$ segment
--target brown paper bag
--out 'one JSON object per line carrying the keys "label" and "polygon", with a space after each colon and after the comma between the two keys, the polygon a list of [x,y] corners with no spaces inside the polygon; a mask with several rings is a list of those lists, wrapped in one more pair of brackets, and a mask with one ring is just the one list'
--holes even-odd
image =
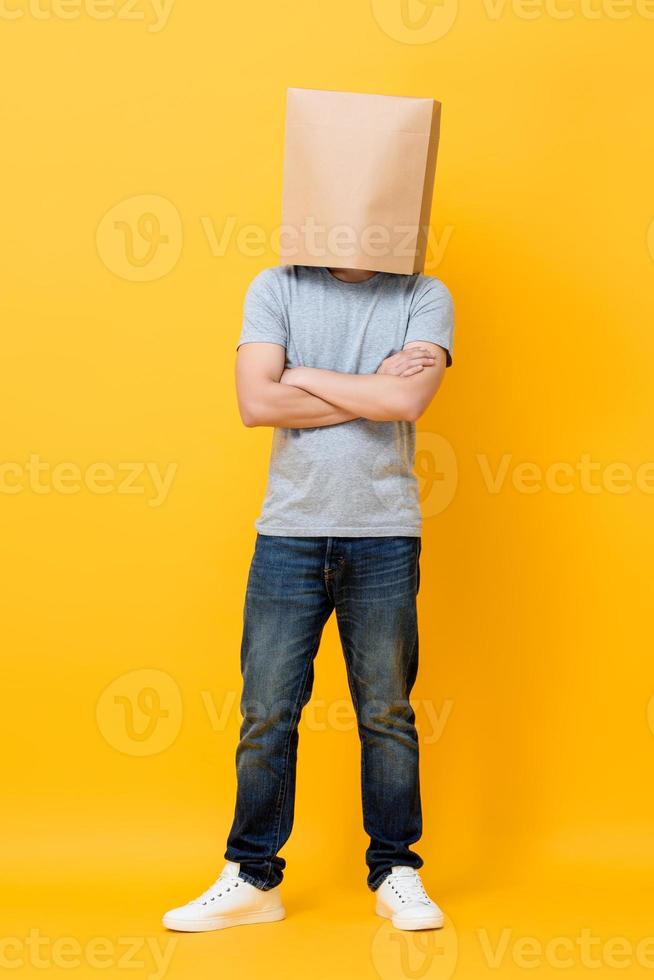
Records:
{"label": "brown paper bag", "polygon": [[351,268],[411,275],[424,269],[440,127],[440,103],[428,98],[412,98],[292,88],[288,89],[282,220],[280,255],[282,264]]}

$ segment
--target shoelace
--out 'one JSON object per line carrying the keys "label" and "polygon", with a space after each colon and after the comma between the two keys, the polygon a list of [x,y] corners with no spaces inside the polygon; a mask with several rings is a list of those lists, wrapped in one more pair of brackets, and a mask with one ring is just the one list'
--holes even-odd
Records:
{"label": "shoelace", "polygon": [[431,905],[432,901],[427,894],[418,872],[414,871],[411,875],[401,874],[403,875],[391,874],[388,878],[391,887],[404,903],[416,902]]}
{"label": "shoelace", "polygon": [[211,885],[209,889],[193,901],[193,904],[201,904],[205,905],[210,901],[215,901],[215,899],[222,896],[223,891],[230,890],[232,886],[227,883],[229,879],[234,882],[234,886],[238,886],[238,880],[234,878],[225,871],[223,871],[216,881]]}

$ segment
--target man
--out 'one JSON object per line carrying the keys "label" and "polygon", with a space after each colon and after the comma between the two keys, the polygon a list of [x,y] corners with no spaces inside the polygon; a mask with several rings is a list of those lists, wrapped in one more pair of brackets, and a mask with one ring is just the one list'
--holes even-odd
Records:
{"label": "man", "polygon": [[325,623],[335,609],[361,741],[363,823],[371,841],[366,853],[369,888],[376,893],[376,911],[401,929],[439,928],[443,923],[442,911],[426,894],[418,872],[424,861],[411,847],[422,835],[416,722],[409,700],[418,667],[417,602],[421,523],[414,467],[415,422],[430,404],[452,359],[453,305],[447,288],[434,277],[295,265],[267,269],[256,277],[248,291],[235,371],[239,405],[246,426],[274,426],[269,479],[247,586],[241,654],[243,721],[237,755],[238,787],[235,814],[225,854],[228,863],[216,882],[199,899],[164,916],[167,928],[199,932],[232,925],[279,920],[285,916],[279,888],[286,862],[278,855],[292,831],[299,718],[312,692],[314,659]]}

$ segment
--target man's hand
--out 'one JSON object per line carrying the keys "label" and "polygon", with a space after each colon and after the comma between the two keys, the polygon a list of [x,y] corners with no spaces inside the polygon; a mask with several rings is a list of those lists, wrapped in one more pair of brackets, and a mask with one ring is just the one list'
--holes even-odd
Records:
{"label": "man's hand", "polygon": [[435,354],[424,346],[415,346],[406,348],[386,358],[375,372],[380,375],[392,375],[402,377],[408,377],[424,370],[424,368],[434,366],[435,362]]}

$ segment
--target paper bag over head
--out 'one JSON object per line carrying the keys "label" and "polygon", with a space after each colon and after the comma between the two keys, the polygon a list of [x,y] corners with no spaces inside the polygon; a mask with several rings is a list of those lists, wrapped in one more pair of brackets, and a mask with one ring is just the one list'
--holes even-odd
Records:
{"label": "paper bag over head", "polygon": [[280,256],[282,264],[348,268],[404,274],[424,271],[439,136],[441,104],[432,99],[376,95],[292,88],[288,90]]}

